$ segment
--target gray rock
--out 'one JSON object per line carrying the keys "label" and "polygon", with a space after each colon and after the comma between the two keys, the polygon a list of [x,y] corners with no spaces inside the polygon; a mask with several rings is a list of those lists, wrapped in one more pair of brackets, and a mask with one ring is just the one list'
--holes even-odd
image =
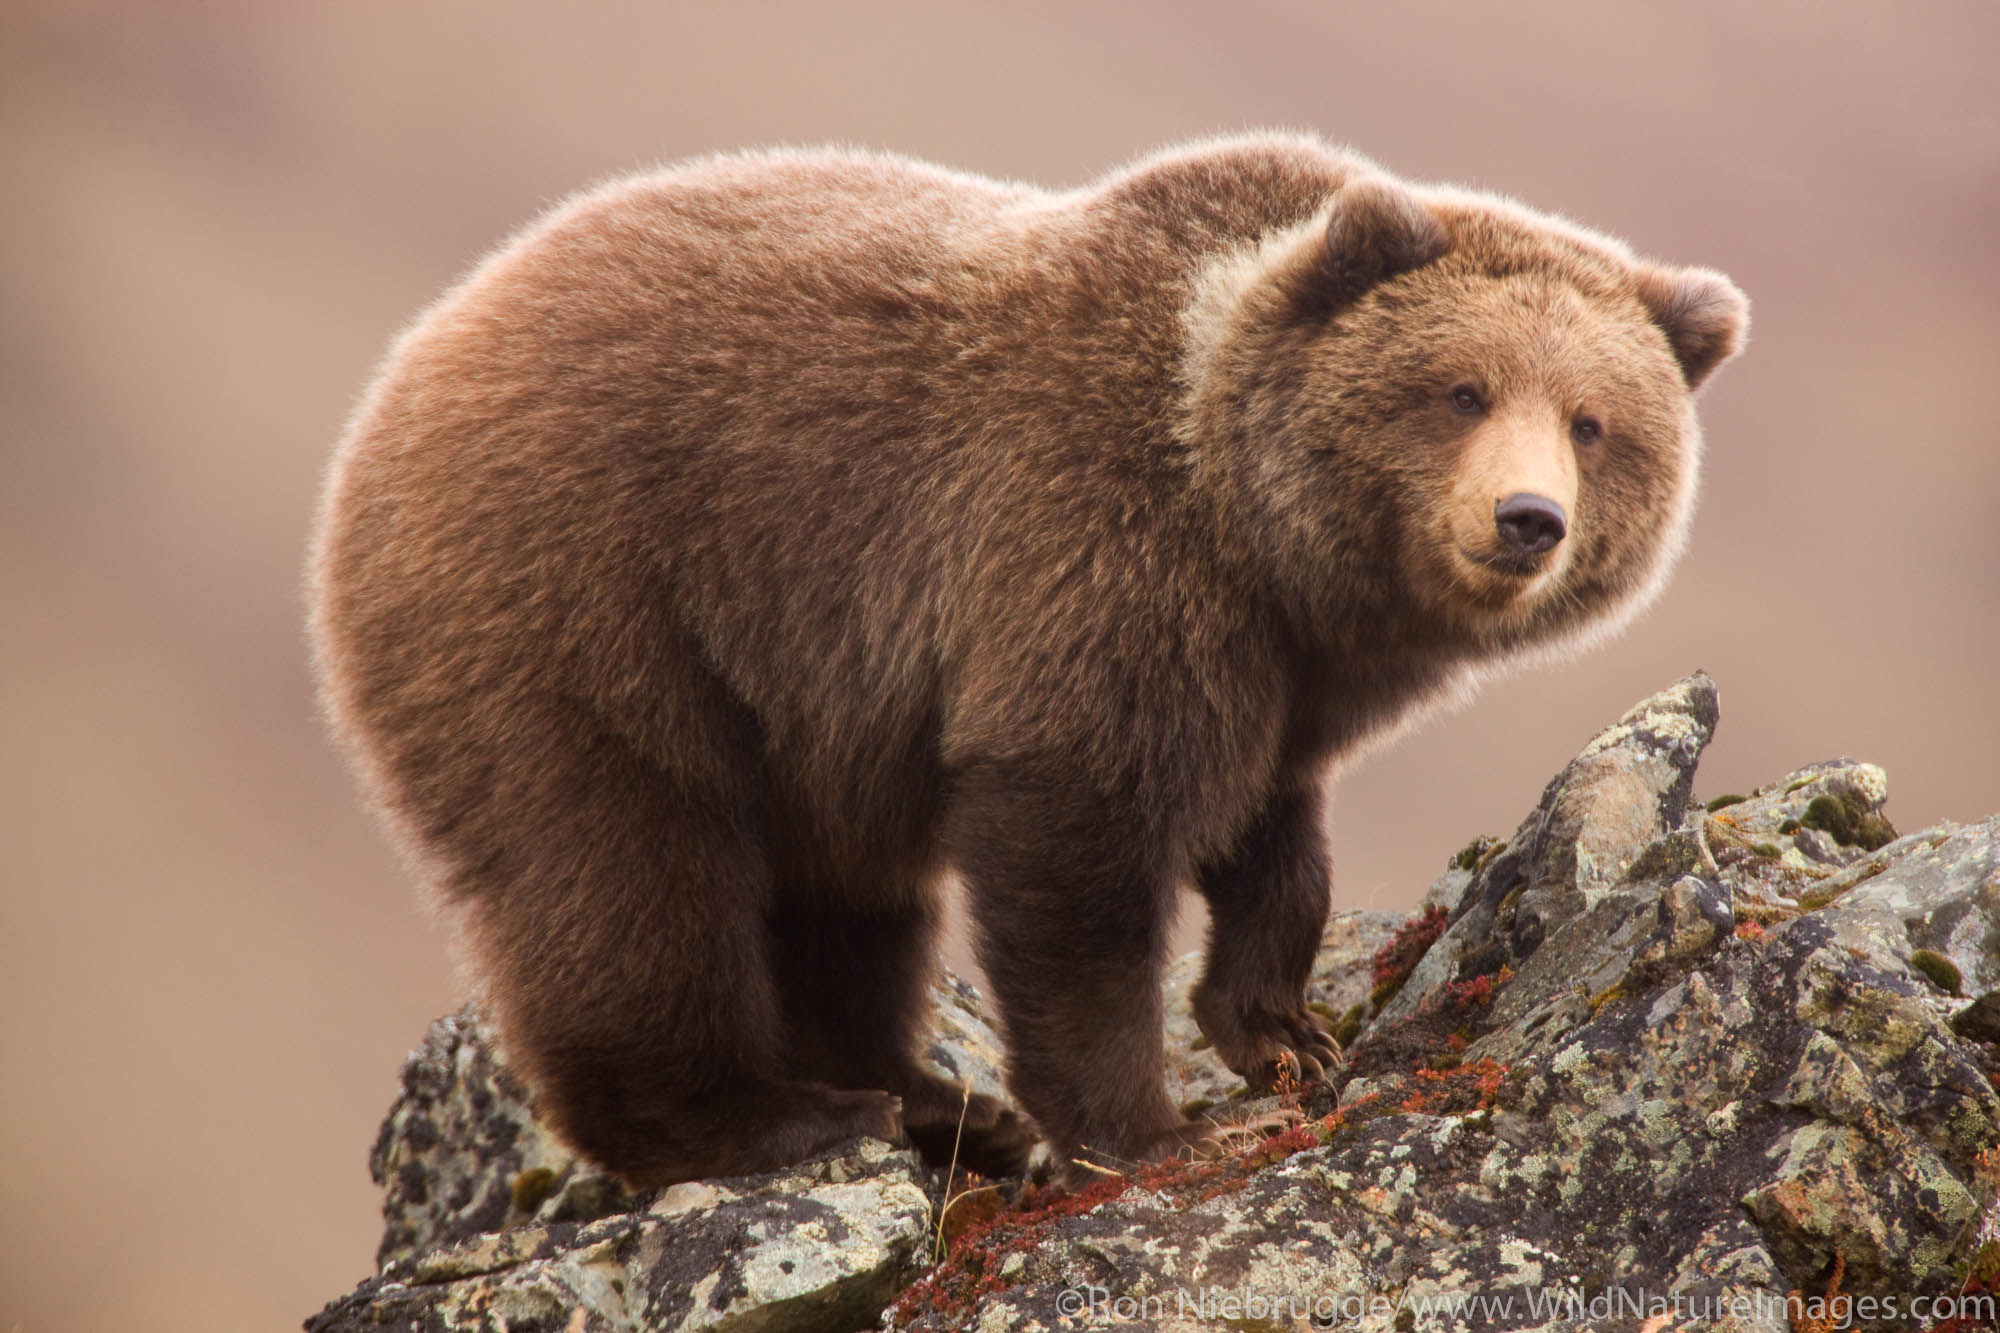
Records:
{"label": "gray rock", "polygon": [[403,1069],[401,1095],[385,1120],[370,1159],[371,1176],[384,1191],[384,1233],[376,1260],[386,1274],[430,1251],[526,1222],[584,1221],[633,1208],[636,1201],[616,1180],[580,1161],[534,1118],[526,1090],[496,1056],[492,1033],[471,1008],[436,1021]]}
{"label": "gray rock", "polygon": [[[1452,1328],[1634,1328],[1661,1314],[1704,1327],[1789,1330],[1788,1293],[1822,1293],[1839,1255],[1846,1291],[1900,1299],[1957,1292],[1981,1239],[2000,1238],[1995,1172],[1974,1159],[2000,1139],[1995,1049],[1952,1030],[1950,1018],[1965,1010],[1912,970],[1907,956],[1920,946],[1950,957],[1976,989],[1992,974],[1993,876],[2000,821],[1902,839],[1874,849],[1796,823],[1814,798],[1840,793],[1848,816],[1879,816],[1887,787],[1878,769],[1845,761],[1816,765],[1712,814],[1690,802],[1695,763],[1717,720],[1713,684],[1698,675],[1647,701],[1585,747],[1508,842],[1447,873],[1452,923],[1353,1047],[1341,1107],[1262,1169],[1207,1164],[1143,1177],[1081,1216],[1002,1225],[962,1245],[894,1308],[895,1327],[1000,1330],[1065,1327],[1080,1302],[1158,1328],[1323,1326]],[[1223,1316],[1200,1299],[1233,1293],[1267,1301]],[[1353,950],[1348,994],[1366,981]],[[1793,854],[1803,833],[1821,857]]]}
{"label": "gray rock", "polygon": [[[1696,762],[1712,735],[1718,714],[1715,686],[1707,676],[1698,673],[1638,705],[1590,742],[1545,789],[1541,802],[1502,849],[1489,853],[1461,894],[1451,926],[1380,1016],[1381,1024],[1402,1022],[1439,997],[1443,987],[1457,975],[1495,974],[1503,966],[1536,974],[1522,990],[1539,992],[1551,978],[1571,983],[1585,976],[1578,948],[1588,950],[1606,928],[1635,919],[1644,890],[1625,888],[1625,877],[1640,856],[1656,848],[1681,824],[1689,802]],[[1691,870],[1698,865],[1692,847],[1665,869]]]}
{"label": "gray rock", "polygon": [[[381,1128],[369,1165],[386,1198],[378,1275],[308,1323],[327,1331],[400,1323],[427,1328],[568,1328],[571,1309],[585,1310],[585,1329],[687,1328],[810,1329],[871,1324],[893,1293],[917,1273],[932,1229],[934,1176],[914,1155],[864,1141],[853,1152],[770,1177],[682,1186],[643,1199],[571,1152],[535,1118],[527,1090],[504,1065],[494,1033],[474,1009],[439,1019],[403,1067],[401,1094]],[[928,1061],[941,1076],[998,1095],[1002,1087],[999,1040],[982,1015],[979,993],[967,982],[947,975],[933,991],[934,1034]]]}
{"label": "gray rock", "polygon": [[[753,1327],[1023,1330],[1086,1327],[1637,1329],[1651,1321],[1742,1330],[1791,1329],[1788,1293],[1819,1295],[1839,1262],[1845,1292],[1901,1301],[1984,1289],[1968,1268],[1981,1244],[2000,1241],[2000,1093],[2000,818],[1891,839],[1882,771],[1847,759],[1813,766],[1709,812],[1691,801],[1696,762],[1718,719],[1713,683],[1696,675],[1643,703],[1583,748],[1509,840],[1469,847],[1430,890],[1450,923],[1378,1014],[1368,1012],[1373,960],[1401,923],[1375,914],[1336,913],[1323,942],[1311,998],[1328,1016],[1358,1023],[1339,1099],[1307,1089],[1301,1128],[1232,1158],[1148,1168],[1073,1196],[1028,1187],[992,1197],[1005,1206],[951,1236],[948,1259],[928,1269],[935,1180],[908,1155],[876,1143],[772,1177],[681,1186],[654,1200],[626,1200],[544,1137],[470,1015],[442,1021],[413,1061],[375,1159],[389,1198],[384,1272],[321,1314],[311,1327],[534,1328]],[[1182,959],[1168,977],[1168,1081],[1183,1101],[1237,1117],[1265,1111],[1204,1047],[1185,1003],[1200,962]],[[996,1090],[1000,1049],[969,986],[940,990],[938,1068]],[[1917,1322],[1877,1305],[1883,1329]]]}
{"label": "gray rock", "polygon": [[1875,948],[1877,958],[1906,960],[1917,950],[1928,950],[1948,958],[1959,972],[1964,993],[1977,994],[2000,988],[2000,815],[1969,827],[1946,823],[1892,843],[1822,885],[1822,894],[1838,896],[1839,911]]}
{"label": "gray rock", "polygon": [[767,1333],[857,1328],[868,1324],[929,1257],[929,1175],[911,1153],[865,1139],[846,1155],[818,1160],[790,1173],[675,1185],[641,1208],[582,1223],[532,1223],[483,1235],[393,1266],[307,1322],[309,1333],[340,1333],[386,1326],[523,1333],[631,1333],[662,1328]]}
{"label": "gray rock", "polygon": [[956,1086],[970,1086],[971,1091],[1007,1100],[1004,1082],[1004,1049],[1001,1039],[984,1014],[981,993],[970,983],[946,971],[933,989],[933,1035],[926,1054],[932,1070]]}

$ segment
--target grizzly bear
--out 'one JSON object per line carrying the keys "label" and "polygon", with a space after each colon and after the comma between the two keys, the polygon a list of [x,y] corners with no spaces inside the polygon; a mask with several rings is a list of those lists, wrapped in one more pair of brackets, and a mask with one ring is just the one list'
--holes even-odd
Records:
{"label": "grizzly bear", "polygon": [[[919,1064],[942,877],[958,875],[1007,1042],[1011,1092],[1058,1155],[1124,1165],[1200,1146],[1163,1086],[1161,971],[1178,890],[1192,885],[1212,918],[1194,1013],[1223,1061],[1254,1083],[1321,1075],[1340,1054],[1304,1001],[1330,898],[1326,781],[1338,763],[1501,665],[1597,639],[1655,596],[1688,528],[1700,444],[1689,396],[1742,342],[1747,304],[1721,274],[1642,262],[1619,242],[1493,196],[1405,184],[1364,159],[1306,137],[1260,136],[1173,149],[1064,193],[849,150],[720,156],[617,181],[564,203],[485,260],[398,340],[347,430],[331,472],[313,554],[313,629],[326,706],[369,791],[462,931],[471,970],[544,1117],[579,1150],[638,1186],[780,1167],[862,1134],[951,1151],[962,1095]],[[960,1156],[993,1172],[1018,1167],[1033,1131],[998,1101],[972,1099]]]}

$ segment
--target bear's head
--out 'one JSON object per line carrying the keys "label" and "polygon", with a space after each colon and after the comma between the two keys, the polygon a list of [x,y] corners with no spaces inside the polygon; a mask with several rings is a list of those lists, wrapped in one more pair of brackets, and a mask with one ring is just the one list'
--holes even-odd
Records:
{"label": "bear's head", "polygon": [[1619,625],[1656,593],[1682,544],[1691,513],[1700,445],[1690,394],[1742,345],[1748,304],[1728,278],[1708,270],[1664,268],[1638,260],[1621,243],[1491,196],[1408,185],[1358,170],[1317,217],[1211,269],[1189,306],[1186,428],[1200,477],[1219,503],[1226,544],[1282,597],[1336,637],[1398,636],[1482,656]]}

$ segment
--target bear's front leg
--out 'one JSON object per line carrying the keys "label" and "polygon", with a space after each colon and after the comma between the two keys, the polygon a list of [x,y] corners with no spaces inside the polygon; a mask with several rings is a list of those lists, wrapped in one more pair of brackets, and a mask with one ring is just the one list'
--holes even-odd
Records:
{"label": "bear's front leg", "polygon": [[1174,894],[1172,850],[1163,844],[1159,814],[1042,765],[1014,761],[975,763],[957,775],[947,826],[948,852],[968,885],[978,954],[996,996],[1009,1050],[1009,1080],[1015,1098],[1034,1117],[1063,1162],[1078,1157],[1118,1169],[1173,1154],[1204,1136],[1172,1107],[1165,1092],[1161,977]]}
{"label": "bear's front leg", "polygon": [[1225,1064],[1261,1092],[1274,1086],[1280,1066],[1289,1064],[1295,1077],[1317,1081],[1339,1064],[1340,1048],[1305,1004],[1305,993],[1330,907],[1330,876],[1318,789],[1308,784],[1281,790],[1242,837],[1230,858],[1202,870],[1197,883],[1210,908],[1211,928],[1204,974],[1193,995],[1193,1015]]}

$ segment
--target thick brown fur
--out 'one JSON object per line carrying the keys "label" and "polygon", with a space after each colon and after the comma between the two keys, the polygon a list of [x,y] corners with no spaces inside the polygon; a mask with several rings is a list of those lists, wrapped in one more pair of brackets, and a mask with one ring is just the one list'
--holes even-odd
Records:
{"label": "thick brown fur", "polygon": [[[917,1066],[941,873],[960,873],[1010,1046],[1012,1091],[1059,1151],[1128,1161],[1170,1153],[1197,1136],[1164,1093],[1159,978],[1177,888],[1196,886],[1214,921],[1195,1012],[1224,1060],[1253,1080],[1336,1056],[1302,998],[1330,898],[1323,787],[1335,762],[1496,666],[1613,628],[1655,592],[1686,531],[1699,446],[1688,395],[1741,341],[1745,303],[1720,275],[1643,264],[1618,243],[1492,197],[1410,186],[1313,139],[1264,136],[1171,150],[1069,194],[993,182],[889,157],[839,151],[719,157],[621,181],[564,204],[487,260],[400,339],[347,432],[330,480],[313,563],[314,628],[327,705],[371,792],[466,931],[472,966],[544,1111],[578,1148],[639,1184],[776,1167],[863,1132],[949,1146],[960,1097]],[[1496,547],[1494,505],[1514,488],[1548,495],[1568,516],[1567,538],[1532,559]],[[966,1138],[975,1163],[1017,1165],[1027,1133],[998,1104],[975,1100]]]}

